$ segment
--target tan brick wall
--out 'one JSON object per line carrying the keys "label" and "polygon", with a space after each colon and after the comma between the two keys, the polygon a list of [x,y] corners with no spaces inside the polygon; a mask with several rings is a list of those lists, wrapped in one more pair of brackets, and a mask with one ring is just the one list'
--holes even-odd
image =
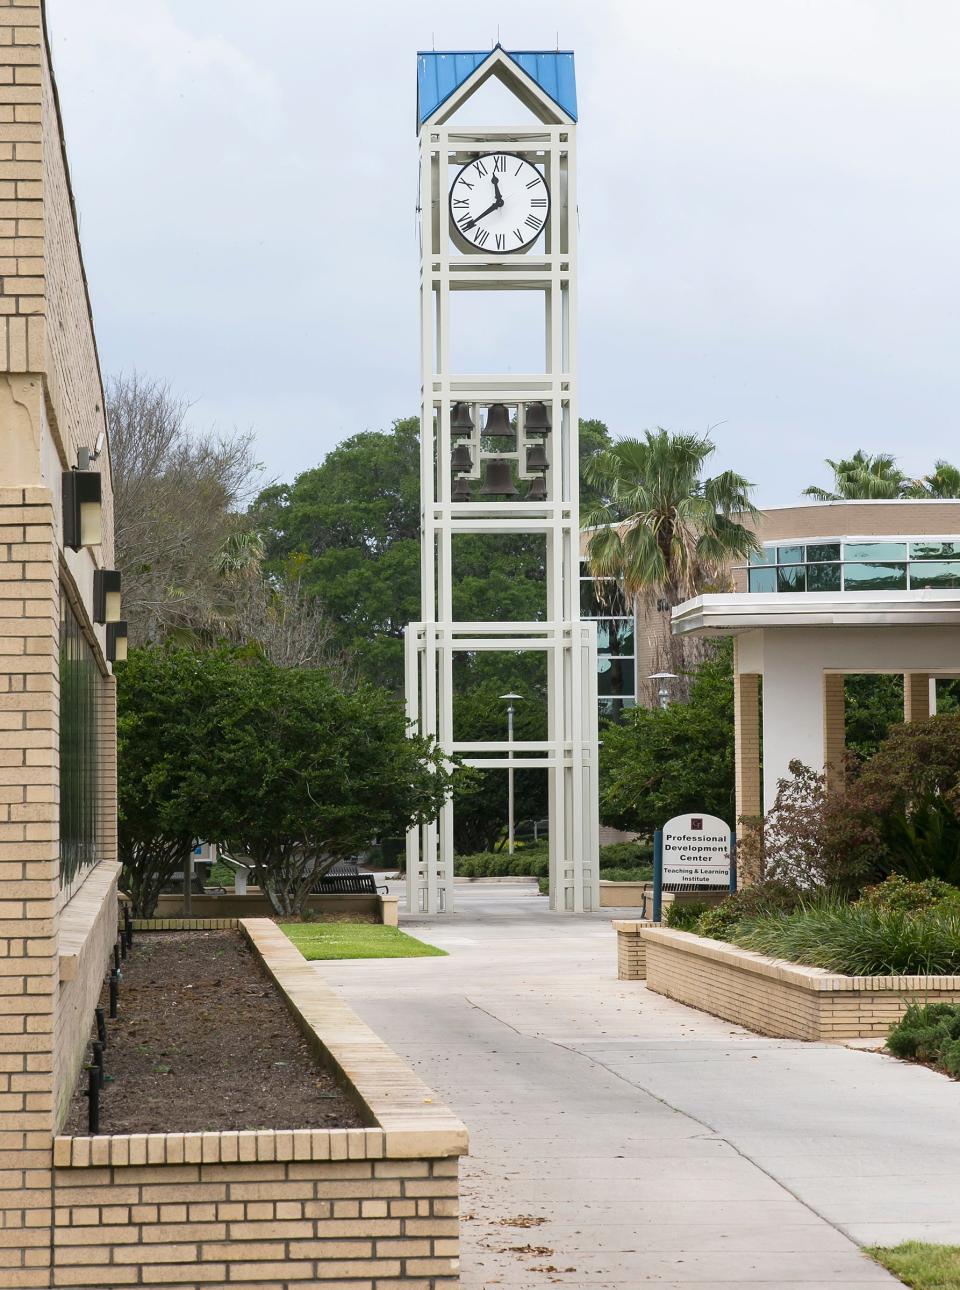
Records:
{"label": "tan brick wall", "polygon": [[646,943],[646,985],[652,990],[765,1035],[808,1040],[883,1037],[911,1002],[947,1001],[960,1004],[960,977],[848,977],[773,959],[737,947],[669,929],[653,928],[639,932]]}
{"label": "tan brick wall", "polygon": [[[78,446],[94,447],[104,424],[103,395],[39,0],[0,0],[0,547],[0,1113],[0,1285],[10,1287],[50,1285],[52,1135],[56,1127],[58,1094],[72,1076],[85,1038],[115,913],[101,881],[101,907],[90,910],[90,874],[81,875],[73,900],[59,886],[59,598],[62,579],[98,651],[104,634],[90,625],[93,568],[112,565],[112,504],[107,453],[98,462],[104,481],[104,544],[79,554],[62,552],[61,470],[75,464]],[[105,680],[100,734],[104,737],[98,821],[103,856],[115,857],[115,827],[110,820],[116,761],[110,739],[112,680]],[[83,924],[90,942],[78,949],[73,941]],[[60,947],[67,977],[60,981]]]}
{"label": "tan brick wall", "polygon": [[842,674],[824,673],[823,680],[824,761],[828,787],[841,788],[845,777],[845,753],[846,747],[844,678]]}
{"label": "tan brick wall", "polygon": [[58,568],[51,499],[46,489],[0,489],[0,1112],[0,1284],[8,1287],[48,1285],[50,1198],[50,1144],[53,1127],[52,1041],[57,994],[55,916],[59,888],[57,835],[59,772],[55,730],[58,709],[57,630],[59,615]]}
{"label": "tan brick wall", "polygon": [[[181,1163],[56,1168],[55,1175],[54,1267],[56,1285],[114,1287],[131,1284],[207,1288],[254,1284],[262,1290],[286,1290],[306,1283],[383,1290],[391,1286],[452,1288],[458,1285],[458,1160],[377,1159],[374,1131],[354,1130],[312,1135],[319,1146],[331,1140],[340,1154],[367,1158],[200,1163],[209,1139],[229,1140],[231,1152],[284,1139],[291,1156],[294,1138],[305,1154],[311,1152],[311,1134],[188,1135],[177,1145]],[[147,1137],[132,1141],[145,1161],[162,1139]]]}
{"label": "tan brick wall", "polygon": [[908,722],[925,719],[930,716],[929,685],[930,679],[929,674],[912,672],[904,674],[904,721]]}
{"label": "tan brick wall", "polygon": [[640,933],[642,928],[656,925],[648,920],[623,920],[612,922],[617,935],[618,980],[646,980],[646,945]]}

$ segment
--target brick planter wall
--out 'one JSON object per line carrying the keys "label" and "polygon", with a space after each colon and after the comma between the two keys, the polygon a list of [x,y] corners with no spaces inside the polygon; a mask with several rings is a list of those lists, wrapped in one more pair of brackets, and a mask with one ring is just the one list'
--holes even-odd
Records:
{"label": "brick planter wall", "polygon": [[249,1285],[262,1290],[288,1290],[312,1284],[355,1290],[451,1290],[458,1285],[458,1157],[467,1151],[466,1129],[403,1062],[331,990],[270,920],[250,919],[239,924],[322,1059],[337,1072],[371,1122],[367,1129],[59,1137],[54,1142],[53,1243],[55,1285],[111,1287],[148,1284],[190,1290]]}
{"label": "brick planter wall", "polygon": [[637,934],[644,944],[647,988],[769,1036],[814,1040],[884,1037],[911,1002],[947,1001],[960,1004],[960,976],[905,977],[901,976],[865,977],[846,976],[778,960],[724,943],[669,929],[651,926],[638,928]]}

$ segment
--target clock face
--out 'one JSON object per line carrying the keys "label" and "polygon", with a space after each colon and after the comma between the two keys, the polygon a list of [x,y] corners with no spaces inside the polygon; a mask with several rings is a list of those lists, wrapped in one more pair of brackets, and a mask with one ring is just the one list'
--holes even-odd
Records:
{"label": "clock face", "polygon": [[540,170],[520,156],[508,153],[491,153],[478,156],[459,170],[450,190],[450,214],[461,238],[477,249],[491,254],[508,254],[526,250],[537,238],[545,225],[550,211],[549,189]]}

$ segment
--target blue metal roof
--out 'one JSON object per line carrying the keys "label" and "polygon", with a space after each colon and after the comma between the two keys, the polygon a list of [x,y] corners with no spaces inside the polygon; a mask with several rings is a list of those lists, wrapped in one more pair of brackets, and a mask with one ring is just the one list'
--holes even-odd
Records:
{"label": "blue metal roof", "polygon": [[499,50],[515,63],[573,120],[577,119],[576,87],[573,51],[506,51],[498,44],[494,50],[474,51],[418,51],[418,102],[417,106],[418,128],[486,61]]}

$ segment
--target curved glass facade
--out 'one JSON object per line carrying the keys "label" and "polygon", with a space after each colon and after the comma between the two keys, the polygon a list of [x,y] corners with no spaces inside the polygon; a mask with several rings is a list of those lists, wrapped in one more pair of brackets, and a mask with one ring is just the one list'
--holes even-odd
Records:
{"label": "curved glass facade", "polygon": [[960,539],[924,538],[920,540],[877,538],[804,543],[785,543],[769,544],[751,558],[748,574],[748,591],[753,592],[781,592],[895,591],[960,588]]}

